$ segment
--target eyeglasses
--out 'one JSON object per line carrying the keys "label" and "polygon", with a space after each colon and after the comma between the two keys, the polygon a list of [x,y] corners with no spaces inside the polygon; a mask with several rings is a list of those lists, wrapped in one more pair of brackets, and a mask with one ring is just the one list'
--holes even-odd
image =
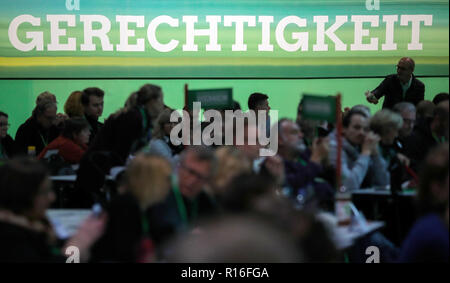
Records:
{"label": "eyeglasses", "polygon": [[208,180],[208,176],[204,176],[204,175],[198,172],[193,169],[188,167],[185,165],[181,165],[181,169],[182,168],[188,172],[190,174],[194,176],[198,179],[202,181],[206,181]]}
{"label": "eyeglasses", "polygon": [[396,68],[404,71],[406,71],[410,68],[406,68],[399,65],[396,65]]}
{"label": "eyeglasses", "polygon": [[0,123],[0,127],[10,127],[11,125],[12,124],[6,123]]}

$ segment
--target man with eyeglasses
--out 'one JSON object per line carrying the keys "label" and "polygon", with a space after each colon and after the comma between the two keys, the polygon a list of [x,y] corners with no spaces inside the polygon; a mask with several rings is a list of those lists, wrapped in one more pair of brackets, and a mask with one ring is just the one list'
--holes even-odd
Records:
{"label": "man with eyeglasses", "polygon": [[191,146],[182,153],[180,160],[180,165],[172,177],[172,189],[169,195],[163,203],[153,207],[148,210],[148,217],[152,235],[157,243],[160,243],[176,232],[181,232],[194,227],[195,223],[202,217],[210,215],[216,211],[216,207],[214,202],[210,196],[204,191],[205,186],[208,184],[216,166],[216,161],[214,152],[210,147],[204,146]]}
{"label": "man with eyeglasses", "polygon": [[18,128],[16,135],[16,145],[20,154],[27,154],[30,146],[35,148],[35,154],[37,155],[52,141],[59,135],[59,129],[53,124],[57,116],[57,107],[55,103],[51,101],[44,101],[43,103],[37,104],[30,118]]}
{"label": "man with eyeglasses", "polygon": [[415,63],[413,59],[409,57],[402,57],[396,66],[397,72],[396,74],[388,75],[383,81],[375,90],[366,92],[365,94],[368,102],[370,103],[377,104],[380,98],[384,96],[385,97],[382,108],[392,109],[395,104],[402,102],[409,102],[416,106],[420,101],[424,100],[425,87],[424,84],[413,75],[415,67]]}
{"label": "man with eyeglasses", "polygon": [[17,151],[14,140],[12,138],[7,132],[10,125],[8,122],[8,115],[0,110],[0,165],[2,160],[8,159],[14,156],[17,152]]}

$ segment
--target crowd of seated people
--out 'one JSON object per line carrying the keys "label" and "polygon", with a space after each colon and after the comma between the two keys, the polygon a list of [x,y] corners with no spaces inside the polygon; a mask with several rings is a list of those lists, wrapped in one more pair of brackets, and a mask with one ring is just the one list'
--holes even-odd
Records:
{"label": "crowd of seated people", "polygon": [[[397,262],[432,261],[448,261],[449,204],[448,197],[448,161],[449,103],[448,94],[440,93],[431,101],[421,101],[416,104],[401,102],[372,114],[366,105],[356,105],[342,112],[342,135],[335,123],[307,120],[301,116],[304,105],[300,101],[296,120],[281,117],[270,124],[268,94],[252,93],[248,100],[249,109],[258,113],[264,110],[269,122],[262,128],[250,121],[244,123],[242,145],[235,136],[232,145],[213,146],[201,145],[178,145],[171,140],[171,133],[176,124],[171,120],[172,110],[164,104],[164,92],[158,85],[146,84],[131,94],[122,107],[101,122],[105,93],[99,88],[93,87],[71,93],[64,106],[65,115],[57,113],[56,97],[47,91],[39,96],[31,116],[18,128],[15,139],[8,135],[9,123],[7,109],[0,109],[0,261],[65,261],[65,247],[75,245],[81,248],[84,262],[344,262],[352,250],[339,250],[332,223],[317,216],[323,212],[334,217],[336,187],[349,193],[370,187],[397,193],[407,187],[414,187],[417,194],[417,221],[401,245],[395,246],[381,234],[365,241],[386,248],[390,256],[381,260]],[[74,188],[66,207],[88,209],[98,203],[104,208],[100,216],[88,218],[71,238],[63,241],[57,239],[45,212],[55,199],[49,174],[53,173],[46,157],[53,149],[66,164],[78,164]],[[260,157],[260,150],[265,147],[258,142],[258,135],[278,133],[278,149],[272,156]],[[113,167],[121,167],[124,171],[116,181],[117,191],[105,193],[105,182]],[[339,179],[334,175],[338,166],[342,172]],[[342,164],[337,165],[339,155]]]}

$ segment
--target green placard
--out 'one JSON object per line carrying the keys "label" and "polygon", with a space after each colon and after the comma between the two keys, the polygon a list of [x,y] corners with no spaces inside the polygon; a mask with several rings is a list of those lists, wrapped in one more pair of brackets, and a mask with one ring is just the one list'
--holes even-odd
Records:
{"label": "green placard", "polygon": [[224,109],[232,109],[233,104],[232,89],[230,88],[226,88],[222,89],[215,89],[193,90],[188,90],[188,105],[189,109],[193,109],[193,102],[201,102],[201,108],[206,110],[211,109],[223,110]]}
{"label": "green placard", "polygon": [[332,122],[332,123],[336,121],[336,96],[329,96],[307,95],[303,95],[302,103],[303,103],[301,116],[305,119],[316,120]]}

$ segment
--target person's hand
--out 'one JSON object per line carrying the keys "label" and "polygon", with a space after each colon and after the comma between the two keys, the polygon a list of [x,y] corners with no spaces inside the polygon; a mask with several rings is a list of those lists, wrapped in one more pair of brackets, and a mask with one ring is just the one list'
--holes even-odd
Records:
{"label": "person's hand", "polygon": [[400,153],[397,153],[397,157],[401,163],[401,164],[405,165],[409,167],[410,165],[410,159],[404,155]]}
{"label": "person's hand", "polygon": [[62,123],[66,120],[70,118],[66,115],[61,113],[58,113],[56,116],[56,117],[54,121],[54,125],[58,127]]}
{"label": "person's hand", "polygon": [[369,91],[366,91],[365,95],[368,102],[371,103],[376,104],[378,103],[378,99],[376,98],[374,94]]}
{"label": "person's hand", "polygon": [[266,168],[270,174],[276,178],[278,184],[282,184],[284,181],[284,165],[282,159],[277,155],[273,156],[268,156],[264,162],[265,169]]}
{"label": "person's hand", "polygon": [[369,132],[366,136],[362,145],[362,149],[361,153],[364,155],[373,155],[378,153],[378,144],[380,140],[380,136],[372,132]]}
{"label": "person's hand", "polygon": [[329,138],[327,137],[323,137],[321,138],[316,138],[313,140],[312,147],[312,152],[311,156],[310,161],[315,163],[320,164],[328,157],[329,151]]}
{"label": "person's hand", "polygon": [[89,260],[90,253],[89,251],[92,245],[103,235],[107,220],[107,215],[104,213],[99,216],[100,217],[91,216],[86,219],[82,224],[75,235],[67,241],[64,250],[69,246],[74,246],[78,248],[80,252],[80,256],[83,262]]}

